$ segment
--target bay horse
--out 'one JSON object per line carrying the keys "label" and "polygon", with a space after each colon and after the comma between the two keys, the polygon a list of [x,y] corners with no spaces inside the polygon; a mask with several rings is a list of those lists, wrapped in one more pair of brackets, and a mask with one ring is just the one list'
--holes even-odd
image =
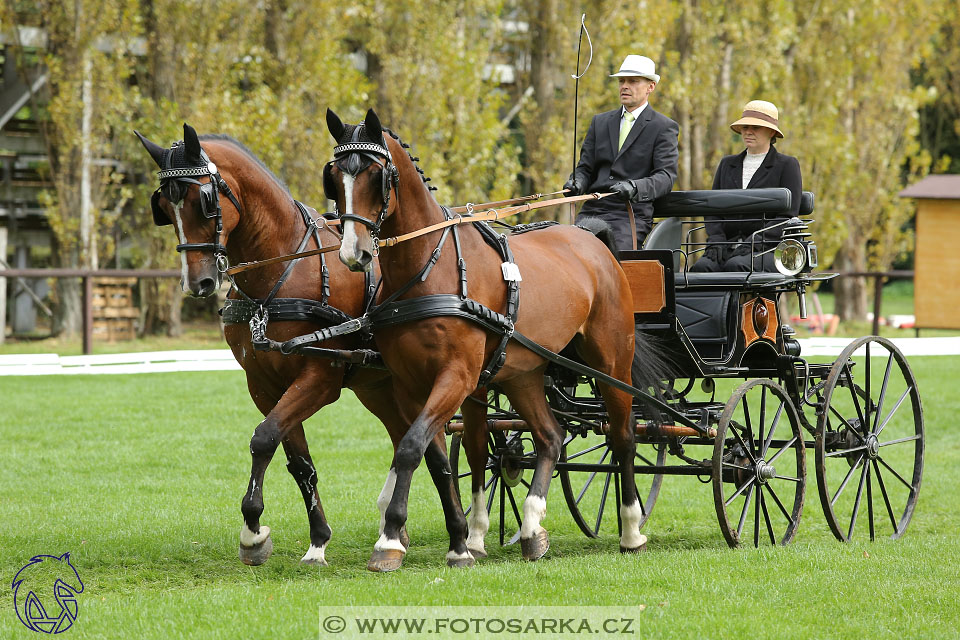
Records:
{"label": "bay horse", "polygon": [[[389,374],[381,369],[340,366],[324,358],[255,350],[247,323],[258,302],[281,299],[301,313],[280,314],[269,322],[264,338],[280,341],[363,314],[373,288],[364,274],[351,272],[336,259],[326,260],[322,255],[238,273],[223,313],[233,310],[234,321],[225,325],[225,339],[245,373],[250,396],[264,417],[250,439],[251,476],[240,506],[244,522],[240,535],[239,555],[244,564],[259,565],[266,561],[273,549],[269,527],[261,525],[264,474],[278,446],[283,446],[288,470],[302,492],[309,523],[310,545],[301,562],[326,566],[325,550],[332,534],[318,495],[318,478],[304,435],[303,421],[338,399],[343,388],[351,388],[364,406],[384,424],[396,449],[409,425],[394,397]],[[201,135],[184,123],[184,139],[167,150],[134,132],[160,168],[161,186],[151,199],[155,224],[172,225],[179,237],[183,292],[195,297],[210,296],[219,289],[227,259],[232,264],[257,261],[339,243],[339,235],[294,200],[283,183],[245,146],[226,135]],[[466,524],[451,473],[442,433],[428,444],[427,463],[440,496],[451,541],[447,564],[466,567]],[[391,472],[377,501],[381,514],[381,533],[396,474]],[[330,342],[332,348],[348,350],[365,346],[358,336],[347,336]]]}
{"label": "bay horse", "polygon": [[[629,385],[636,352],[631,289],[612,249],[587,230],[560,224],[509,238],[515,261],[512,265],[482,237],[477,225],[454,226],[457,250],[443,244],[444,231],[436,230],[394,245],[377,245],[380,236],[398,237],[449,219],[418,176],[419,169],[394,135],[385,138],[379,118],[371,108],[360,125],[346,125],[328,109],[327,126],[337,144],[333,161],[324,168],[324,183],[328,198],[336,199],[344,229],[339,258],[352,271],[367,271],[379,249],[383,298],[401,303],[414,299],[432,301],[466,296],[469,274],[469,299],[496,313],[507,313],[509,283],[523,279],[515,330],[556,353],[572,342],[581,358],[592,367]],[[405,550],[398,537],[407,517],[407,497],[413,473],[428,446],[463,403],[464,417],[479,410],[465,399],[499,363],[486,365],[497,352],[505,336],[459,315],[436,315],[402,323],[373,324],[374,333],[403,411],[417,415],[395,451],[396,484],[386,515],[383,533],[375,546],[370,561],[385,571],[401,567]],[[549,537],[542,525],[550,480],[561,452],[564,433],[547,404],[544,391],[546,359],[510,339],[502,365],[492,378],[531,428],[537,456],[534,474],[524,505],[520,536],[522,555],[527,560],[540,559],[549,549]],[[609,418],[611,443],[621,469],[622,501],[620,551],[633,552],[645,549],[646,537],[639,532],[641,513],[634,477],[635,437],[631,394],[599,381]],[[468,549],[482,557],[486,521],[481,480],[486,458],[483,422],[475,417],[465,427],[464,444],[474,476]]]}

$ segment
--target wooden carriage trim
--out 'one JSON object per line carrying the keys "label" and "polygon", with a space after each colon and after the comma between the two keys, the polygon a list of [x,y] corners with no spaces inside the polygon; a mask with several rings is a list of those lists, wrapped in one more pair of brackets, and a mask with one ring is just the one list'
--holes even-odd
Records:
{"label": "wooden carriage trim", "polygon": [[[778,326],[778,315],[775,301],[758,296],[750,300],[742,305],[741,326],[744,337],[744,348],[749,347],[752,343],[761,338],[776,344],[776,334]],[[766,311],[767,322],[761,334],[760,327],[756,326],[754,319],[754,308],[758,302],[762,303]]]}
{"label": "wooden carriage trim", "polygon": [[624,260],[621,265],[628,280],[633,298],[633,313],[660,313],[666,306],[665,273],[663,264],[657,260]]}

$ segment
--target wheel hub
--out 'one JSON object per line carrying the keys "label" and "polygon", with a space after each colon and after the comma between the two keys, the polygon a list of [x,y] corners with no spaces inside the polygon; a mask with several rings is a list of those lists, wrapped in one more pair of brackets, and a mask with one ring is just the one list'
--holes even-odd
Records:
{"label": "wheel hub", "polygon": [[500,474],[504,484],[512,488],[520,484],[523,476],[523,469],[517,465],[517,461],[523,456],[522,444],[518,441],[510,444],[500,458]]}
{"label": "wheel hub", "polygon": [[774,465],[767,464],[764,460],[760,459],[756,467],[756,475],[757,481],[761,484],[766,484],[767,481],[775,477],[776,473]]}
{"label": "wheel hub", "polygon": [[869,459],[873,460],[877,458],[879,454],[879,441],[875,435],[872,434],[867,437],[866,444],[866,453]]}

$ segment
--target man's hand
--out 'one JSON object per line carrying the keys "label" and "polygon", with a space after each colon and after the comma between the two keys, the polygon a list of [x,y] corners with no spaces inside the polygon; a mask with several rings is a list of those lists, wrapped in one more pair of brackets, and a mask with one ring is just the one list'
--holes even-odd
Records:
{"label": "man's hand", "polygon": [[583,187],[578,183],[575,176],[571,175],[563,185],[563,189],[567,191],[566,196],[575,196],[582,195],[584,191]]}
{"label": "man's hand", "polygon": [[631,201],[635,199],[637,195],[637,187],[631,180],[623,180],[614,184],[610,189],[611,192],[619,195],[624,201]]}

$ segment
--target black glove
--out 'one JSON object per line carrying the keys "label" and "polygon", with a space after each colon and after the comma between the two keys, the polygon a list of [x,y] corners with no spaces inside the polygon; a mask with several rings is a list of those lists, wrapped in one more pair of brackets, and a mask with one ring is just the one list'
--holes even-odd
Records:
{"label": "black glove", "polygon": [[723,262],[722,257],[722,246],[715,244],[708,244],[702,255],[702,258],[710,260],[719,265]]}
{"label": "black glove", "polygon": [[575,175],[571,175],[563,185],[563,189],[569,191],[565,194],[567,197],[572,196],[582,195],[584,191],[583,187],[577,182]]}
{"label": "black glove", "polygon": [[635,200],[638,192],[636,185],[631,180],[621,180],[613,185],[610,189],[611,192],[619,195],[619,197],[626,201],[630,201]]}
{"label": "black glove", "polygon": [[751,247],[751,242],[743,242],[733,251],[732,256],[743,256],[752,254]]}

